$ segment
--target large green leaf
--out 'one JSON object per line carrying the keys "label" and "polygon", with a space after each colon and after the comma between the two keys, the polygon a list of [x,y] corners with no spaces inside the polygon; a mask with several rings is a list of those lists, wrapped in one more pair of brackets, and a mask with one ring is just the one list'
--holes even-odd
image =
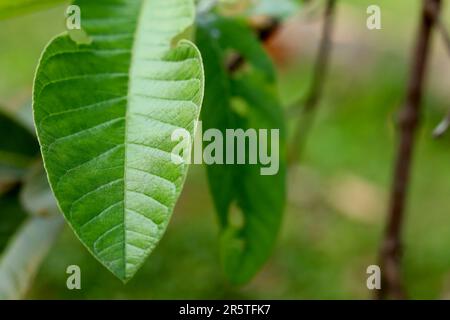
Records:
{"label": "large green leaf", "polygon": [[63,220],[61,216],[49,218],[41,218],[37,217],[29,218],[11,239],[5,251],[0,258],[0,300],[13,299],[19,299],[23,298],[31,284],[43,260],[54,243],[63,225]]}
{"label": "large green leaf", "polygon": [[66,2],[69,2],[66,0],[0,0],[0,19],[6,18],[30,12],[31,11],[42,9],[51,6]]}
{"label": "large green leaf", "polygon": [[39,154],[39,146],[36,137],[23,126],[9,115],[1,111],[0,112],[0,132],[1,136],[0,141],[0,192],[9,185],[22,178],[27,169]]}
{"label": "large green leaf", "polygon": [[[226,165],[214,164],[207,167],[209,183],[221,224],[221,253],[226,274],[232,283],[242,284],[250,280],[266,261],[270,255],[280,226],[285,196],[285,173],[286,169],[285,152],[285,130],[283,125],[282,110],[275,91],[274,72],[263,50],[249,29],[243,26],[241,22],[227,19],[209,17],[200,26],[197,33],[197,42],[204,58],[205,74],[207,81],[202,119],[204,129],[217,128],[225,135],[226,129],[280,129],[280,166],[278,174],[269,176],[260,175],[261,165]],[[245,56],[250,68],[245,68],[244,72],[231,76],[224,67],[227,54],[231,48]],[[236,32],[241,36],[241,42],[233,42],[239,38],[227,36]],[[241,212],[241,219],[236,219],[235,214]],[[234,208],[234,203],[239,209]]]}
{"label": "large green leaf", "polygon": [[92,40],[91,44],[77,44],[66,35],[59,36],[48,45],[41,59],[34,86],[34,118],[50,183],[62,211],[77,235],[95,257],[119,278],[126,281],[131,278],[154,248],[163,235],[184,182],[188,165],[171,162],[172,150],[178,142],[172,142],[171,135],[175,129],[183,128],[193,135],[195,121],[199,115],[203,94],[203,69],[200,54],[194,45],[186,40],[176,41],[184,31],[192,25],[195,15],[194,0],[147,0],[141,1],[111,0],[81,0],[74,3],[82,8],[82,26]]}

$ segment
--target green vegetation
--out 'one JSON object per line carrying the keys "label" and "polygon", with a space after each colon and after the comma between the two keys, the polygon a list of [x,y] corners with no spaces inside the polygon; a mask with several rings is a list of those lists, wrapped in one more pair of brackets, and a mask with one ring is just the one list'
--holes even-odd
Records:
{"label": "green vegetation", "polygon": [[[406,80],[420,7],[420,2],[377,0],[383,11],[383,30],[370,31],[365,28],[366,8],[375,1],[340,0],[338,6],[331,64],[322,99],[299,164],[286,168],[287,191],[281,177],[253,177],[260,184],[251,188],[239,182],[242,176],[255,174],[247,167],[214,168],[192,165],[165,235],[136,275],[125,285],[105,269],[86,249],[69,227],[65,227],[42,263],[32,285],[25,284],[15,289],[16,295],[28,298],[96,299],[100,298],[173,299],[255,298],[260,299],[353,299],[370,298],[374,294],[366,288],[366,267],[376,263],[383,231],[396,141],[396,116],[404,98]],[[239,121],[250,127],[284,127],[279,121],[282,109],[289,115],[284,134],[286,145],[292,132],[297,113],[289,111],[308,92],[321,22],[320,13],[303,6],[298,14],[284,21],[288,25],[273,43],[266,44],[272,62],[248,32],[243,15],[226,26],[210,26],[211,20],[197,26],[194,39],[203,56],[206,79],[202,119],[207,126],[223,129]],[[407,290],[410,298],[448,298],[450,290],[450,205],[449,134],[438,140],[432,138],[432,131],[447,113],[450,60],[439,38],[435,36],[424,108],[424,117],[418,140],[404,236],[403,268]],[[64,30],[64,5],[0,21],[0,104],[7,113],[17,115],[17,122],[27,123],[34,75],[41,53],[50,39]],[[11,171],[0,171],[0,215],[13,212],[18,214],[0,228],[0,247],[4,235],[16,230],[16,236],[3,253],[0,262],[0,292],[6,281],[2,281],[2,262],[21,248],[21,238],[36,236],[36,225],[41,224],[44,215],[54,216],[55,203],[48,199],[49,191],[42,172],[34,179],[19,167]],[[240,207],[250,220],[256,217],[244,209],[272,196],[271,207],[257,210],[266,220],[270,235],[235,231],[234,214]],[[238,52],[249,62],[240,72],[228,78],[223,64],[210,66]],[[273,107],[272,116],[243,117],[230,105],[240,99],[261,111]],[[82,269],[82,290],[69,291],[66,287],[66,267],[77,264]],[[226,43],[207,41],[209,28],[242,28],[240,32],[231,31]],[[49,139],[73,133],[54,127],[37,127],[43,146],[51,143]],[[132,60],[116,57],[114,62],[92,63],[99,69],[123,68],[128,70]],[[51,239],[60,231],[60,221],[54,217],[47,227],[38,227]],[[58,168],[51,168],[51,152],[46,156],[44,147],[44,156],[51,182],[59,177]],[[76,118],[85,126],[109,120],[99,115]],[[44,55],[73,43],[60,36],[46,51]],[[213,107],[219,108],[231,122],[225,122],[209,116]],[[122,138],[122,134],[103,136],[95,150],[99,152],[113,137]],[[95,185],[77,183],[75,199]],[[60,202],[69,196],[68,189],[54,190]],[[43,79],[50,82],[65,76],[50,71]],[[66,65],[68,71],[83,73],[83,64]],[[114,79],[117,94],[123,94],[122,79]],[[36,146],[19,150],[28,156],[36,153]],[[130,278],[135,269],[126,276],[121,268],[114,271],[121,278]],[[274,75],[277,79],[281,103],[276,101]],[[87,95],[80,92],[75,101],[86,104]],[[65,98],[69,91],[61,86],[55,92]],[[2,172],[14,172],[14,179],[21,179],[18,185]],[[122,200],[118,194],[109,192],[106,196],[115,201]],[[19,186],[28,183],[28,193],[20,195]],[[215,86],[207,87],[212,73],[216,77]],[[69,141],[62,147],[67,155],[72,146]],[[35,96],[35,111],[39,106],[42,97]],[[241,250],[241,241],[248,242],[248,251]],[[196,64],[193,78],[199,79],[200,72]],[[38,171],[41,163],[27,160]],[[36,184],[43,185],[37,195],[33,191]],[[198,59],[194,50],[187,50],[191,58]],[[1,126],[4,138],[12,133]],[[446,6],[443,16],[450,17],[450,8]],[[34,211],[29,217],[21,207]],[[82,161],[76,157],[70,157],[74,164]],[[84,235],[78,235],[89,246],[89,241]],[[123,261],[125,250],[117,250]],[[49,249],[33,250],[39,255]],[[44,116],[36,112],[35,117],[40,121]],[[173,195],[168,207],[176,203]],[[41,64],[40,75],[47,71]]]}

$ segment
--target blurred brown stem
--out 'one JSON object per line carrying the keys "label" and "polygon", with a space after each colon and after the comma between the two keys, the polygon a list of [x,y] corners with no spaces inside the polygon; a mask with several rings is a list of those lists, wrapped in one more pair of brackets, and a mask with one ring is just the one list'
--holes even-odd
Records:
{"label": "blurred brown stem", "polygon": [[401,234],[404,218],[405,204],[410,177],[411,166],[415,142],[416,133],[419,125],[425,76],[430,48],[431,33],[436,21],[437,14],[430,14],[430,8],[433,8],[434,12],[439,13],[441,6],[441,0],[423,0],[423,7],[420,26],[411,67],[406,99],[400,114],[399,123],[400,138],[395,166],[388,219],[380,254],[380,265],[382,273],[382,288],[378,292],[378,299],[390,298],[401,299],[406,298],[401,275],[401,259],[402,251]]}
{"label": "blurred brown stem", "polygon": [[334,24],[335,10],[337,0],[327,0],[326,9],[325,9],[323,30],[317,57],[314,67],[312,84],[309,92],[299,116],[297,127],[294,133],[293,142],[289,159],[290,164],[298,163],[302,148],[315,116],[316,110],[322,95],[324,84],[328,69],[332,44],[332,36]]}

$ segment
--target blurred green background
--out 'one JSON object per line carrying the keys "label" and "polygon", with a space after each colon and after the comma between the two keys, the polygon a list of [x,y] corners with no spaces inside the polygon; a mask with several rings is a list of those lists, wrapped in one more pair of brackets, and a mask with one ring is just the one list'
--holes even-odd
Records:
{"label": "blurred green background", "polygon": [[[192,165],[186,185],[167,232],[159,246],[131,282],[125,286],[101,266],[86,250],[67,227],[44,263],[27,298],[96,299],[210,299],[223,298],[274,299],[356,299],[371,298],[372,294],[366,287],[366,267],[376,263],[385,215],[396,142],[395,117],[403,100],[410,58],[418,23],[421,0],[339,0],[331,66],[323,98],[300,164],[289,170],[289,197],[282,229],[272,258],[252,282],[240,289],[227,284],[220,267],[218,252],[218,227],[203,167]],[[450,59],[440,38],[437,34],[434,38],[423,118],[416,154],[404,236],[405,244],[403,267],[407,289],[411,298],[450,298],[450,134],[439,140],[432,139],[432,131],[449,109]],[[64,6],[0,22],[0,104],[13,112],[30,103],[33,77],[40,53],[51,38],[64,30]],[[314,57],[320,35],[321,13],[313,10],[291,18],[271,42],[270,48],[279,69],[280,91],[286,108],[305,95],[309,85]],[[377,3],[382,9],[382,30],[369,31],[366,27],[366,7]],[[66,286],[67,265],[79,265],[82,272],[82,290],[69,291]],[[447,3],[442,20],[450,23],[450,8]]]}

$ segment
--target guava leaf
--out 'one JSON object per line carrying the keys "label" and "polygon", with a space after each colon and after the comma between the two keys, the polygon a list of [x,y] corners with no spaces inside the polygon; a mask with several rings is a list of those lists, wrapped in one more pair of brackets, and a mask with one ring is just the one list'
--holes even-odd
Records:
{"label": "guava leaf", "polygon": [[[231,283],[243,284],[249,281],[260,269],[270,256],[280,227],[284,207],[285,197],[286,160],[285,153],[285,131],[281,107],[276,92],[274,79],[275,73],[265,53],[250,30],[239,21],[215,17],[211,17],[201,23],[197,31],[197,42],[204,58],[205,74],[207,81],[202,117],[204,130],[217,127],[226,137],[226,129],[280,129],[279,172],[274,175],[261,175],[262,165],[229,165],[213,164],[207,166],[208,178],[211,191],[221,224],[221,256],[225,272]],[[244,56],[250,66],[237,74],[231,74],[225,69],[227,54],[231,48]],[[241,42],[234,42],[235,37],[228,37],[236,31],[242,38]],[[240,213],[241,218],[236,219],[236,213]],[[251,49],[244,51],[244,46]]]}
{"label": "guava leaf", "polygon": [[170,138],[175,129],[186,129],[193,137],[195,121],[199,116],[203,94],[203,69],[200,54],[194,45],[187,40],[176,41],[193,23],[195,16],[194,0],[147,0],[137,1],[115,0],[80,0],[74,2],[82,11],[82,27],[91,40],[90,44],[74,43],[68,35],[61,35],[50,43],[41,57],[34,85],[34,118],[49,181],[60,207],[69,223],[79,238],[96,258],[121,280],[126,281],[133,276],[162,237],[182,188],[188,169],[188,163],[175,164],[172,151],[179,142]]}

